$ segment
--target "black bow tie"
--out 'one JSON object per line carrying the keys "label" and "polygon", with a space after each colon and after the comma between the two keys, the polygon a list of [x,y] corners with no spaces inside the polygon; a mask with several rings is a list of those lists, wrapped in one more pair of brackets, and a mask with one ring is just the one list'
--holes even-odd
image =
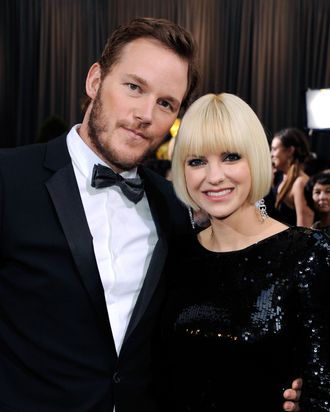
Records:
{"label": "black bow tie", "polygon": [[120,187],[124,195],[130,200],[136,204],[141,200],[144,194],[144,186],[143,182],[139,177],[133,178],[124,178],[120,175],[109,168],[100,164],[94,165],[93,169],[91,185],[96,188],[102,188],[111,186],[116,185]]}

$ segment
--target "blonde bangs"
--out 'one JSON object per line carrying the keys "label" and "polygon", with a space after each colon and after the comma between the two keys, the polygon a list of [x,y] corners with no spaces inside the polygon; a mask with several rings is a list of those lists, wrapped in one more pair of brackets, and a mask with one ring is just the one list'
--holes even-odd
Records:
{"label": "blonde bangs", "polygon": [[204,156],[215,153],[236,153],[247,160],[251,173],[252,185],[248,200],[253,203],[265,196],[271,187],[272,173],[269,145],[262,125],[254,112],[242,99],[230,94],[223,93],[218,95],[210,94],[204,95],[192,104],[183,118],[176,140],[172,162],[172,173],[174,187],[178,197],[188,206],[198,209],[187,192],[184,171],[186,159],[190,156]]}
{"label": "blonde bangs", "polygon": [[236,152],[245,157],[247,152],[246,138],[242,134],[241,125],[236,123],[224,105],[219,103],[219,99],[217,95],[208,94],[192,105],[184,117],[178,133],[178,145],[180,145],[180,156],[183,161],[190,155],[203,156],[212,153]]}

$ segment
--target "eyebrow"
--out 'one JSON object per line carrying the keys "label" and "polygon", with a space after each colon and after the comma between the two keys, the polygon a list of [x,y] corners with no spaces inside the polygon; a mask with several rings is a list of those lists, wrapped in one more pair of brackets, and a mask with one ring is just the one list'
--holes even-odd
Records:
{"label": "eyebrow", "polygon": [[138,82],[143,85],[147,86],[148,84],[148,82],[144,79],[141,77],[134,74],[129,74],[128,72],[127,76],[131,78],[137,82]]}
{"label": "eyebrow", "polygon": [[[148,86],[148,82],[143,78],[137,75],[128,73],[127,75],[128,77],[144,86]],[[179,100],[172,96],[165,96],[161,99],[167,100],[172,103],[175,104],[176,104],[180,107],[181,106],[181,102]]]}

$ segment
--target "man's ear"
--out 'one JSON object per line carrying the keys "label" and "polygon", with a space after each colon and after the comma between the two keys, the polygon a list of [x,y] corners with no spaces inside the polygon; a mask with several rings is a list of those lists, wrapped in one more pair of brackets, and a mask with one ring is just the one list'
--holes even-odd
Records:
{"label": "man's ear", "polygon": [[93,101],[96,96],[101,83],[101,72],[100,67],[98,63],[94,63],[90,68],[88,73],[87,76],[85,85],[87,94]]}

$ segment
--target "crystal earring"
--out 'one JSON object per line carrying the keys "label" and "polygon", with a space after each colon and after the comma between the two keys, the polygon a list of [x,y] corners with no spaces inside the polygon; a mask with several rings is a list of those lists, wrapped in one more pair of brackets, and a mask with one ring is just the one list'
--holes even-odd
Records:
{"label": "crystal earring", "polygon": [[192,227],[193,230],[195,230],[196,224],[194,219],[193,212],[192,208],[189,207],[188,209],[190,220]]}
{"label": "crystal earring", "polygon": [[266,205],[264,200],[263,198],[256,202],[256,207],[259,211],[260,216],[263,222],[269,217],[267,211]]}

